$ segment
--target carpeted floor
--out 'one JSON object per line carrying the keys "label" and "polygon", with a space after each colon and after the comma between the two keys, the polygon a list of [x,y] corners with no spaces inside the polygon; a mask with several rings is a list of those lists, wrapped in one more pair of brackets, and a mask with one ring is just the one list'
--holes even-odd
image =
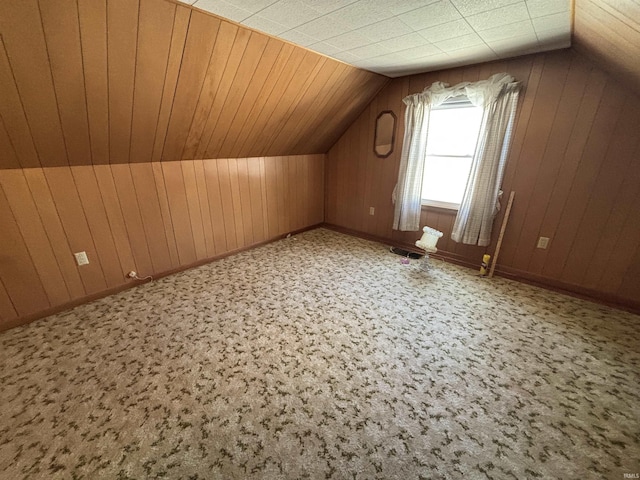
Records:
{"label": "carpeted floor", "polygon": [[640,472],[640,317],[510,281],[477,278],[474,271],[432,260],[432,270],[425,273],[419,260],[405,266],[382,245],[319,229],[157,281],[0,334],[0,479],[104,478],[235,479],[536,479],[617,479]]}

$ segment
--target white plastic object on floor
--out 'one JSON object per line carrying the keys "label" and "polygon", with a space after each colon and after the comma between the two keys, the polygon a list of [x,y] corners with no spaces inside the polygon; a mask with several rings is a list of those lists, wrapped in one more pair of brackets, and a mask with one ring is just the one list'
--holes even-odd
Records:
{"label": "white plastic object on floor", "polygon": [[443,237],[443,233],[437,230],[427,226],[423,227],[423,234],[421,238],[415,242],[415,245],[425,251],[425,254],[423,262],[423,270],[430,270],[429,259],[429,254],[438,252],[436,246],[439,238]]}
{"label": "white plastic object on floor", "polygon": [[437,230],[427,226],[423,227],[423,234],[421,238],[417,241],[415,243],[416,246],[424,250],[428,253],[436,253],[437,251],[436,245],[439,238],[443,236],[443,233]]}

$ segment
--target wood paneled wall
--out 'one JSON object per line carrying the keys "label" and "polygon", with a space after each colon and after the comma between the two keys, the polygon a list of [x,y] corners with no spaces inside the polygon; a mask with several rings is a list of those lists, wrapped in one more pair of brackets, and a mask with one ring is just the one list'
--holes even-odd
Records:
{"label": "wood paneled wall", "polygon": [[[506,71],[524,83],[520,100],[516,129],[503,183],[504,192],[516,191],[515,201],[504,239],[498,269],[504,273],[640,308],[640,183],[640,98],[579,54],[566,50],[493,63],[395,79],[382,91],[329,152],[327,164],[326,222],[398,243],[413,244],[419,234],[392,231],[393,209],[391,195],[396,182],[403,135],[404,96],[418,92],[437,80],[452,83],[485,79],[494,73]],[[479,265],[485,248],[456,244],[449,238],[456,212],[427,208],[422,211],[422,223],[445,232],[437,247],[447,255],[462,262]],[[397,146],[390,158],[378,159],[372,153],[374,121],[377,114],[388,108],[398,115]],[[494,224],[493,241],[487,252],[492,254],[502,218],[501,213]],[[551,237],[548,250],[536,249],[538,236]],[[375,216],[368,215],[370,206],[375,207]]]}
{"label": "wood paneled wall", "polygon": [[640,56],[640,4],[633,0],[575,0],[575,5],[573,45],[577,49],[595,59],[607,69],[612,71],[624,82],[636,89],[640,89],[640,64],[637,60]]}
{"label": "wood paneled wall", "polygon": [[22,0],[0,2],[0,168],[94,165],[210,158],[230,158],[325,153],[388,79],[379,75],[361,70],[203,12],[164,0]]}
{"label": "wood paneled wall", "polygon": [[[142,276],[153,275],[177,269],[323,222],[324,155],[297,156],[155,162],[108,165],[90,165],[0,170],[0,329],[18,319],[134,282],[124,277],[128,271],[135,270]],[[90,264],[78,267],[75,263],[73,252],[87,251]]]}

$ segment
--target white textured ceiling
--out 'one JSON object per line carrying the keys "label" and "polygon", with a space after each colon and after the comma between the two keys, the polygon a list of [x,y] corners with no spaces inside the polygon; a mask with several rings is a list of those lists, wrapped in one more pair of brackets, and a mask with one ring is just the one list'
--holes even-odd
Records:
{"label": "white textured ceiling", "polygon": [[462,65],[478,63],[570,46],[572,17],[571,0],[181,0],[197,7],[352,65],[392,77]]}

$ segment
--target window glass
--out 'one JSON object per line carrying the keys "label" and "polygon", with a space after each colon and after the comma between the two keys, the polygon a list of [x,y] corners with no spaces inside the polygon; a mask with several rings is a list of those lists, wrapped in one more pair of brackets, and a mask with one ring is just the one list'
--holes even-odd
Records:
{"label": "window glass", "polygon": [[483,109],[467,104],[459,107],[446,105],[442,108],[431,110],[427,143],[427,155],[424,173],[422,193],[423,203],[456,208],[460,204],[469,174],[479,132]]}

